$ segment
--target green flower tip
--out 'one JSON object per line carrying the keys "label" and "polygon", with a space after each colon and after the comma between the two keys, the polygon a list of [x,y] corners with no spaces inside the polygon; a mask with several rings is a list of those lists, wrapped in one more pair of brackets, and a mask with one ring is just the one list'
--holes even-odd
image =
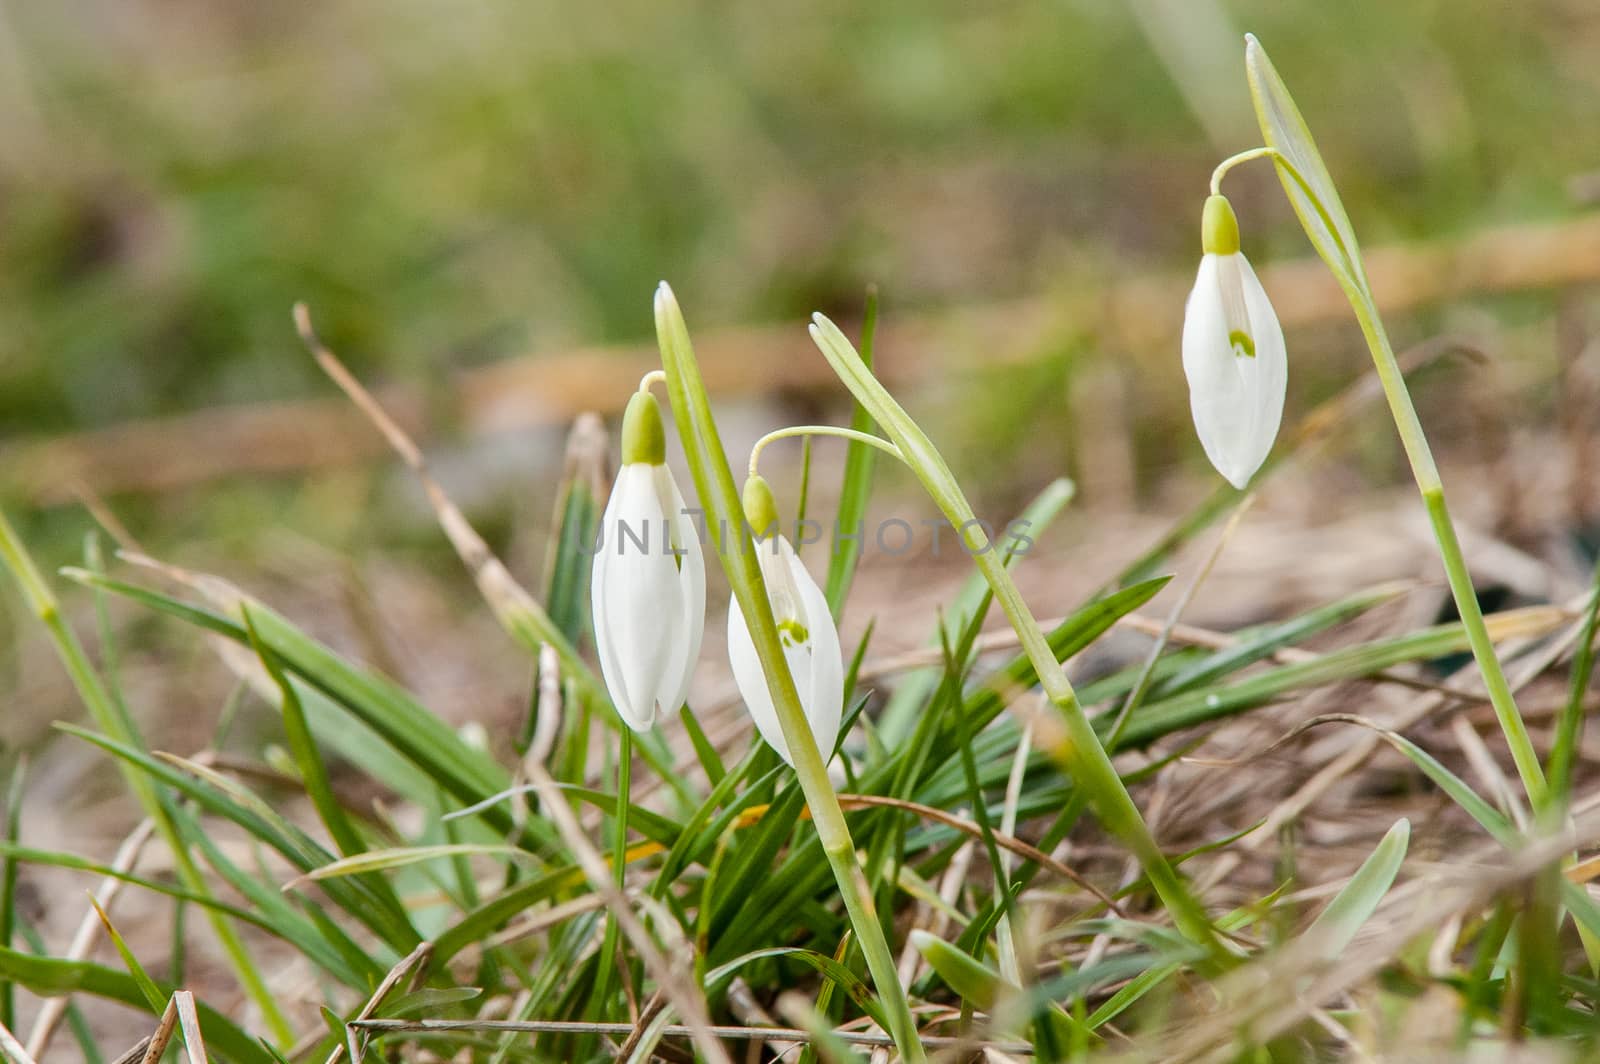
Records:
{"label": "green flower tip", "polygon": [[743,487],[742,499],[746,520],[757,533],[764,533],[776,528],[778,521],[778,512],[774,496],[768,483],[762,476],[754,475],[747,479]]}
{"label": "green flower tip", "polygon": [[647,392],[635,392],[627,405],[623,419],[621,452],[623,464],[639,463],[654,466],[665,464],[665,450],[664,431],[660,407],[653,395]]}
{"label": "green flower tip", "polygon": [[1229,255],[1237,253],[1241,248],[1237,218],[1227,198],[1221,195],[1210,195],[1205,202],[1202,221],[1202,246],[1205,254]]}

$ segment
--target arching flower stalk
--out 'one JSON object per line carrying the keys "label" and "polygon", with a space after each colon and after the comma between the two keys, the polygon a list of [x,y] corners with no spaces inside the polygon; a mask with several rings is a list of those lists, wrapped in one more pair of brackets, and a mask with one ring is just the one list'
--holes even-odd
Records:
{"label": "arching flower stalk", "polygon": [[1182,341],[1182,362],[1189,386],[1191,410],[1196,429],[1209,460],[1222,476],[1241,491],[1268,456],[1279,428],[1286,389],[1287,365],[1283,333],[1269,299],[1240,248],[1237,219],[1226,197],[1213,193],[1205,203],[1202,227],[1203,258],[1186,309]]}

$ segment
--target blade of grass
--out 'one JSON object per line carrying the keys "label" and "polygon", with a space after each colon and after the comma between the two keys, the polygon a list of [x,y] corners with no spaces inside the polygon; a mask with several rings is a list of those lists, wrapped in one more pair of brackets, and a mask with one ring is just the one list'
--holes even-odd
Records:
{"label": "blade of grass", "polygon": [[[83,993],[137,1008],[147,1007],[144,992],[131,975],[86,961],[70,961],[28,956],[9,949],[0,949],[0,976],[12,980],[30,992],[44,996]],[[196,1003],[196,1010],[208,1042],[230,1061],[240,1064],[274,1064],[274,1057],[253,1037],[222,1014],[204,1003]],[[169,998],[174,989],[157,983],[156,990]]]}
{"label": "blade of grass", "polygon": [[[256,839],[271,847],[304,873],[332,862],[335,857],[273,810],[270,805],[241,784],[192,761],[165,755],[154,757],[99,734],[65,724],[57,724],[58,729],[97,746],[195,801],[201,808],[234,822]],[[407,918],[390,910],[382,897],[375,895],[359,881],[334,880],[325,885],[325,892],[344,909],[397,949],[410,949],[419,939]]]}
{"label": "blade of grass", "polygon": [[1600,621],[1600,564],[1596,565],[1594,585],[1574,653],[1570,675],[1568,697],[1557,720],[1547,767],[1551,790],[1563,807],[1570,805],[1573,767],[1576,762],[1585,716],[1583,702],[1592,678],[1595,656],[1594,643]]}
{"label": "blade of grass", "polygon": [[90,900],[103,927],[137,987],[147,1006],[154,1015],[161,1016],[169,996],[162,993],[129,948],[123,938],[99,904],[91,895]]}
{"label": "blade of grass", "polygon": [[1350,880],[1319,914],[1303,936],[1316,942],[1323,956],[1331,959],[1344,951],[1360,929],[1372,915],[1392,885],[1405,857],[1410,837],[1410,825],[1408,819],[1402,818],[1396,821]]}
{"label": "blade of grass", "polygon": [[[853,439],[847,445],[839,504],[835,519],[837,528],[853,532],[859,527],[863,528],[872,490],[873,473],[877,456],[876,449]],[[834,536],[825,583],[825,596],[836,621],[840,619],[859,561],[862,543],[861,538]],[[869,367],[873,361],[879,301],[877,287],[869,285],[862,327],[861,355]],[[856,432],[871,433],[875,431],[871,414],[857,401],[853,407],[849,427]]]}
{"label": "blade of grass", "polygon": [[[1123,737],[1123,748],[1136,748],[1179,730],[1252,708],[1289,691],[1370,675],[1406,662],[1436,658],[1469,648],[1472,637],[1459,623],[1438,626],[1392,638],[1334,651],[1309,661],[1282,666],[1227,686],[1188,692],[1148,704],[1131,719]],[[1558,626],[1565,619],[1561,610],[1538,607],[1494,615],[1489,630],[1493,638],[1542,635]],[[1098,727],[1108,727],[1110,718],[1103,714],[1095,719]]]}
{"label": "blade of grass", "polygon": [[[903,675],[892,693],[880,717],[879,727],[883,731],[885,744],[891,748],[896,748],[941,680],[941,672],[936,666]],[[1068,478],[1056,478],[1034,497],[1015,520],[1035,539],[1043,535],[1075,496],[1075,484]],[[975,621],[980,625],[992,600],[992,592],[981,574],[973,573],[965,580],[947,611],[950,624],[958,629]],[[1025,553],[1007,549],[1004,562],[1010,567],[1025,559]],[[939,642],[937,631],[929,634],[929,646],[937,648]]]}
{"label": "blade of grass", "polygon": [[[12,772],[5,796],[4,840],[6,847],[3,865],[0,865],[0,948],[12,948],[16,923],[18,864],[15,853],[20,839],[20,826],[27,770],[26,760],[19,758]],[[0,1024],[9,1029],[16,1023],[14,987],[8,982],[0,986]]]}
{"label": "blade of grass", "polygon": [[[0,511],[0,554],[35,616],[44,624],[80,698],[104,733],[128,743],[142,745],[134,725],[93,666],[78,639],[61,615],[59,603],[4,513]],[[244,991],[260,1009],[275,1037],[287,1041],[292,1035],[291,1028],[245,946],[227,917],[208,909],[208,920]],[[180,877],[191,891],[204,894],[209,892],[202,876],[178,838],[164,797],[141,773],[124,764],[123,775],[145,813],[154,821],[169,845]]]}

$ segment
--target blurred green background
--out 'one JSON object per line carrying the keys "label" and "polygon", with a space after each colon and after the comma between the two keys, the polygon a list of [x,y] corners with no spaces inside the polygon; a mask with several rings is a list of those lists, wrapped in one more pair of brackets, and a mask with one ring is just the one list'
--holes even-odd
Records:
{"label": "blurred green background", "polygon": [[[795,320],[812,309],[857,306],[865,283],[880,282],[900,309],[1035,293],[1075,263],[1114,260],[1118,272],[1189,263],[1204,179],[1221,154],[1254,144],[1237,35],[1256,31],[1303,101],[1368,245],[1565,210],[1568,179],[1596,165],[1589,130],[1600,113],[1600,8],[1586,1],[1097,2],[657,3],[391,2],[172,3],[75,0],[0,6],[0,406],[7,435],[63,431],[165,412],[321,391],[287,324],[290,302],[305,297],[358,369],[417,374],[582,343],[647,337],[650,287],[669,276],[701,325]],[[1268,199],[1247,224],[1256,255],[1306,252],[1281,204]]]}
{"label": "blurred green background", "polygon": [[[815,308],[852,320],[870,283],[881,284],[890,320],[1097,292],[1124,280],[1192,272],[1206,179],[1218,159],[1259,142],[1242,71],[1242,32],[1258,34],[1303,104],[1367,247],[1463,237],[1490,225],[1578,218],[1598,164],[1589,131],[1600,112],[1600,6],[1586,0],[1291,3],[1211,0],[668,4],[628,0],[602,5],[416,0],[192,4],[78,0],[0,6],[0,493],[49,564],[76,561],[88,520],[29,444],[154,418],[335,394],[293,336],[288,307],[307,299],[325,336],[365,380],[409,383],[426,403],[448,408],[457,370],[617,343],[649,343],[651,288],[669,277],[696,326],[798,326]],[[1079,477],[1084,505],[1105,498],[1096,474],[1116,469],[1119,506],[1171,507],[1151,494],[1165,472],[1205,470],[1182,405],[1176,329],[1137,363],[1092,335],[1035,335],[1009,369],[989,365],[1005,341],[969,331],[955,342],[956,364],[988,375],[940,382],[911,399],[991,512],[1006,513],[1062,471]],[[241,470],[200,486],[113,496],[113,507],[152,549],[261,570],[260,533],[303,535],[345,554],[413,548],[436,559],[444,546],[412,486],[392,462],[270,478],[248,471],[274,444],[217,436],[217,453],[237,453]],[[462,442],[447,411],[425,442],[468,511],[523,573],[538,571],[561,429]],[[1344,321],[1295,335],[1288,423],[1362,370],[1367,359]],[[1257,163],[1229,179],[1257,266],[1310,253],[1269,169]],[[1556,297],[1541,293],[1472,302],[1465,310],[1542,329],[1521,348],[1549,364]],[[1461,307],[1427,307],[1391,325],[1402,347],[1456,324]],[[1381,482],[1405,477],[1388,432],[1355,443]],[[839,418],[845,411],[781,404],[751,415],[743,431],[801,416]],[[155,484],[179,445],[137,452]],[[1135,438],[1103,455],[1080,447],[1127,433]],[[1067,378],[1084,372],[1088,390],[1069,400]]]}
{"label": "blurred green background", "polygon": [[[1220,158],[1259,143],[1242,68],[1244,31],[1256,32],[1302,103],[1367,249],[1455,240],[1507,223],[1582,224],[1600,185],[1593,126],[1600,113],[1600,6],[1589,0],[972,2],[573,4],[391,0],[0,3],[0,499],[47,570],[80,562],[91,518],[70,490],[86,455],[115,467],[108,505],[155,555],[241,582],[333,644],[398,676],[450,720],[521,719],[527,663],[495,631],[411,479],[321,375],[294,335],[288,308],[306,299],[324,335],[365,381],[406,387],[428,428],[422,441],[450,492],[521,580],[538,589],[568,413],[509,431],[468,421],[457,401],[462,372],[531,358],[565,359],[566,376],[525,378],[513,405],[585,384],[570,372],[574,349],[602,363],[651,340],[651,289],[670,278],[700,338],[755,326],[741,394],[719,394],[730,448],[781,422],[847,417],[839,389],[803,393],[765,386],[808,357],[801,323],[819,308],[852,328],[868,284],[881,285],[888,324],[920,323],[895,353],[921,376],[896,388],[944,447],[982,513],[1003,521],[1054,476],[1074,475],[1081,489],[1029,591],[1046,609],[1070,606],[1216,484],[1189,426],[1176,343],[1182,283],[1195,267],[1205,181]],[[1449,475],[1467,461],[1492,463],[1519,429],[1570,429],[1572,484],[1586,485],[1600,393],[1600,239],[1557,288],[1427,300],[1388,321],[1398,347],[1465,331],[1490,355],[1478,367],[1420,382],[1417,399]],[[1392,429],[1374,409],[1296,476],[1276,478],[1260,513],[1313,529],[1382,502],[1368,489],[1393,486],[1414,506]],[[142,615],[120,617],[130,674],[178,742],[223,703],[232,681],[202,645]],[[0,596],[2,747],[35,745],[76,703],[17,596]],[[1369,367],[1358,334],[1338,304],[1292,331],[1288,426]],[[1463,476],[1467,519],[1526,547],[1550,526],[1515,490],[1560,503],[1566,490],[1524,473],[1556,466],[1543,436],[1492,477]],[[1269,167],[1257,163],[1228,179],[1258,268],[1311,254]],[[868,560],[847,620],[852,627],[964,578],[959,560]],[[1148,277],[1168,278],[1138,344],[1066,318]],[[272,407],[242,436],[233,421],[278,400],[320,400],[345,428]],[[916,519],[931,512],[886,462],[878,501]],[[837,451],[821,444],[811,514],[827,519]],[[797,448],[780,447],[765,467],[789,506]],[[281,440],[312,456],[262,476]],[[205,478],[165,477],[197,454],[217,460]],[[87,626],[88,596],[65,587],[67,606]],[[1600,494],[1583,488],[1572,508],[1600,513]],[[1563,399],[1563,365],[1590,382]],[[119,426],[155,423],[155,434],[124,436]],[[170,438],[168,420],[207,416]]]}

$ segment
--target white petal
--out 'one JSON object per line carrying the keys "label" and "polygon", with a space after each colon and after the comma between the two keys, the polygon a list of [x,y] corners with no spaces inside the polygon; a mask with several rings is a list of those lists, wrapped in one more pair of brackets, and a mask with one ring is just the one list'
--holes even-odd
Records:
{"label": "white petal", "polygon": [[[802,700],[816,741],[825,761],[831,757],[840,730],[844,696],[844,665],[838,633],[824,593],[785,541],[784,546],[793,574],[793,582],[802,599],[810,634],[809,672]],[[792,670],[797,669],[792,655],[789,660]]]}
{"label": "white petal", "polygon": [[664,675],[671,669],[671,630],[676,630],[683,595],[674,558],[660,548],[663,512],[654,487],[652,467],[636,463],[621,468],[603,517],[604,545],[596,561],[591,597],[597,648],[606,685],[618,712],[635,731],[651,727]]}
{"label": "white petal", "polygon": [[[1286,382],[1286,361],[1281,327],[1258,280],[1242,254],[1224,256],[1204,255],[1187,304],[1182,341],[1183,363],[1190,390],[1191,410],[1202,445],[1216,470],[1242,490],[1270,451],[1280,422]],[[1230,342],[1228,314],[1220,274],[1230,270],[1237,271],[1255,349],[1254,357],[1239,356]]]}
{"label": "white petal", "polygon": [[[784,655],[816,743],[825,760],[831,756],[841,723],[843,696],[843,665],[839,639],[823,594],[785,540],[780,540],[779,550],[788,566],[793,586],[802,598],[809,625],[805,641],[784,641]],[[729,656],[736,683],[762,738],[792,767],[793,763],[761,665],[737,598],[731,599],[729,611]]]}
{"label": "white petal", "polygon": [[673,648],[670,666],[662,678],[662,685],[658,698],[660,710],[666,714],[675,714],[685,701],[703,640],[705,612],[705,567],[698,526],[689,514],[675,481],[664,465],[656,468],[656,489],[672,525],[674,545],[681,553],[676,558],[680,607],[673,633]]}
{"label": "white petal", "polygon": [[728,649],[730,665],[738,689],[761,737],[788,763],[792,763],[762,666],[736,596],[730,596],[728,622]]}
{"label": "white petal", "polygon": [[1280,427],[1286,392],[1287,374],[1286,347],[1280,323],[1271,302],[1247,259],[1241,253],[1238,263],[1241,271],[1245,300],[1251,320],[1256,349],[1254,361],[1256,370],[1255,407],[1251,436],[1255,448],[1245,455],[1248,469],[1246,480],[1259,468],[1270,452]]}

